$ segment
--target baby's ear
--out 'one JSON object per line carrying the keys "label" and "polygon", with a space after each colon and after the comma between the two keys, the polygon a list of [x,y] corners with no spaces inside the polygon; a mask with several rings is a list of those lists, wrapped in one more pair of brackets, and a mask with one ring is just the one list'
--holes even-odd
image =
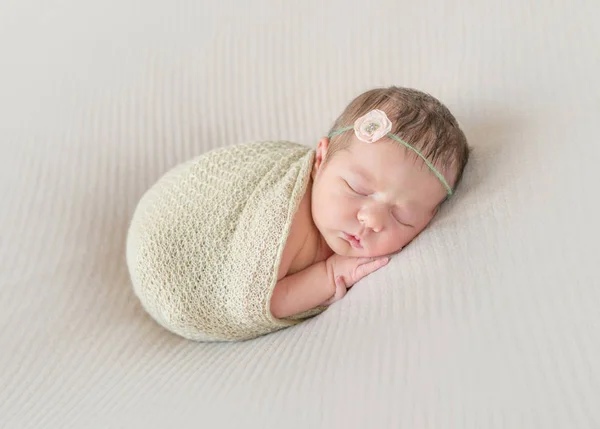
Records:
{"label": "baby's ear", "polygon": [[321,167],[327,155],[329,144],[329,138],[324,137],[319,140],[316,149],[315,159],[312,174],[314,179],[314,177]]}
{"label": "baby's ear", "polygon": [[317,155],[321,155],[322,160],[324,160],[326,156],[329,146],[330,141],[328,137],[322,137],[319,141],[316,149]]}

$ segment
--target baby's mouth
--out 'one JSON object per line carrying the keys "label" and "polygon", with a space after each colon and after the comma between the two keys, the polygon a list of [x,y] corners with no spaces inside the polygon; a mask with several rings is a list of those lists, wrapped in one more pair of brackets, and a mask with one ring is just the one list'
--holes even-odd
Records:
{"label": "baby's mouth", "polygon": [[348,234],[344,232],[344,238],[350,243],[352,247],[359,249],[362,249],[362,246],[360,241],[356,236]]}

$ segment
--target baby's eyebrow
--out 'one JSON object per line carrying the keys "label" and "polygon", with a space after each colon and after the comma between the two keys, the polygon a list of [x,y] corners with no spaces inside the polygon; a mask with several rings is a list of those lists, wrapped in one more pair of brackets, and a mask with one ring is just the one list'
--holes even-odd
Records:
{"label": "baby's eyebrow", "polygon": [[368,171],[362,168],[357,166],[353,166],[352,168],[351,166],[351,171],[358,175],[362,176],[363,179],[370,183],[374,183],[373,177]]}

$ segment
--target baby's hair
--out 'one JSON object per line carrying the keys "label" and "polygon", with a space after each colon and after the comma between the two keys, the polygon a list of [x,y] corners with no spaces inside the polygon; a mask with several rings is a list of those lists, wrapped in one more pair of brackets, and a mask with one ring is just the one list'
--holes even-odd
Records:
{"label": "baby's hair", "polygon": [[[375,108],[384,111],[392,123],[391,133],[395,134],[409,144],[418,150],[432,163],[440,166],[451,175],[448,179],[454,176],[451,185],[454,189],[459,184],[469,157],[469,148],[466,137],[451,112],[439,100],[428,94],[418,90],[393,86],[391,87],[370,90],[353,99],[343,112],[336,120],[328,134],[348,126],[352,126],[357,119]],[[330,160],[336,152],[346,149],[350,146],[354,133],[349,131],[331,137],[326,162]]]}

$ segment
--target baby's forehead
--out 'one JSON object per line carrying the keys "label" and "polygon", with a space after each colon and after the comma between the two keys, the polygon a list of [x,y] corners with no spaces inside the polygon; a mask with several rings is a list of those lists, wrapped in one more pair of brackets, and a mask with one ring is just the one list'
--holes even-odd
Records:
{"label": "baby's forehead", "polygon": [[[356,166],[367,174],[371,173],[375,176],[382,172],[401,171],[405,173],[411,172],[415,174],[420,175],[425,173],[429,175],[430,169],[422,158],[417,154],[392,140],[386,141],[379,141],[375,143],[367,143],[359,142],[348,147],[347,157],[345,157],[344,162],[347,167]],[[447,177],[453,177],[454,173],[451,168],[443,165],[439,162],[430,162],[439,171]]]}
{"label": "baby's forehead", "polygon": [[383,171],[395,170],[413,166],[421,170],[421,165],[417,162],[417,158],[411,156],[405,148],[399,146],[393,142],[386,144],[384,142],[366,143],[361,142],[349,148],[347,156],[342,159],[344,167],[356,171],[361,174],[368,177],[377,176]]}

